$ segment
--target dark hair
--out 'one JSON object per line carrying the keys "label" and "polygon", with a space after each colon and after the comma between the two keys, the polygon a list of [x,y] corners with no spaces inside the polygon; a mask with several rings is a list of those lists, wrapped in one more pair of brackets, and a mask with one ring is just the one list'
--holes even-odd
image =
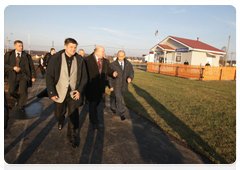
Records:
{"label": "dark hair", "polygon": [[71,38],[67,38],[66,40],[65,38],[64,45],[68,45],[70,43],[78,45],[77,41],[75,39]]}
{"label": "dark hair", "polygon": [[123,52],[126,57],[125,51],[121,50],[119,50],[117,54],[118,56],[119,52]]}
{"label": "dark hair", "polygon": [[22,44],[24,43],[20,40],[15,40],[14,42],[14,46],[16,43],[20,43]]}
{"label": "dark hair", "polygon": [[78,52],[81,51],[85,51],[83,49],[79,49]]}
{"label": "dark hair", "polygon": [[54,48],[51,48],[50,51],[55,50]]}

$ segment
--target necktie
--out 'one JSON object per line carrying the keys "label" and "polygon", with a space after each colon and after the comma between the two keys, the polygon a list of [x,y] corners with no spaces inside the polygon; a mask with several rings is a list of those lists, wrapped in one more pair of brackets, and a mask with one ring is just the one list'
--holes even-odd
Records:
{"label": "necktie", "polygon": [[124,69],[121,61],[121,67],[123,71]]}
{"label": "necktie", "polygon": [[100,60],[98,57],[98,62],[97,60],[99,71],[101,69]]}
{"label": "necktie", "polygon": [[16,62],[16,66],[19,67],[20,57],[20,53],[17,53]]}

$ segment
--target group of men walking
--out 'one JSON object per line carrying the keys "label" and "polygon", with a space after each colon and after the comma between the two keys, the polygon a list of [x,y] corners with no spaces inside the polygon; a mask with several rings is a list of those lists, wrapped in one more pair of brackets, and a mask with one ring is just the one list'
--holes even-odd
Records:
{"label": "group of men walking", "polygon": [[[58,128],[60,131],[63,127],[66,112],[68,112],[68,126],[67,135],[70,142],[75,149],[79,144],[78,136],[79,120],[79,113],[78,108],[83,105],[84,95],[89,104],[89,118],[93,129],[95,130],[99,129],[99,122],[97,112],[98,114],[97,108],[105,92],[106,82],[108,81],[110,90],[115,92],[115,97],[111,105],[112,112],[120,114],[121,120],[125,120],[124,112],[124,108],[122,104],[122,100],[123,92],[128,89],[128,84],[134,79],[134,72],[131,63],[126,60],[124,51],[118,51],[118,57],[115,62],[110,63],[108,59],[105,58],[105,49],[101,46],[97,46],[92,54],[83,58],[84,54],[84,50],[79,50],[79,53],[76,53],[77,46],[78,44],[76,40],[71,38],[67,38],[64,43],[64,49],[56,53],[48,60],[46,78],[47,94],[50,99],[54,101],[54,113],[58,123]],[[6,53],[4,59],[4,66],[5,70],[9,75],[9,81],[15,82],[13,84],[9,84],[9,91],[12,96],[16,98],[18,107],[23,111],[27,100],[27,82],[35,81],[36,75],[31,56],[19,49],[16,48],[11,52]],[[22,55],[20,59],[20,67],[18,64],[18,55],[19,51]],[[17,95],[18,87],[20,85],[20,96]]]}

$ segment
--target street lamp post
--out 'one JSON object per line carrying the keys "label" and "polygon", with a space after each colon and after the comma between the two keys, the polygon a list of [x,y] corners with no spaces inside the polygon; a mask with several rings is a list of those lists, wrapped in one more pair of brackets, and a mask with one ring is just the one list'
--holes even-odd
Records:
{"label": "street lamp post", "polygon": [[28,49],[30,55],[30,33],[31,32],[27,31],[28,35]]}

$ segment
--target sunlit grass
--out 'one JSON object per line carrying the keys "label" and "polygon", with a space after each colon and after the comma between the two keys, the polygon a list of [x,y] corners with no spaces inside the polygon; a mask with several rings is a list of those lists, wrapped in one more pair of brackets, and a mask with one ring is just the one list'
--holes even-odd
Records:
{"label": "sunlit grass", "polygon": [[[185,143],[196,151],[201,153],[206,156],[211,160],[217,163],[233,163],[236,158],[236,81],[197,81],[159,74],[144,72],[136,72],[134,80],[129,86],[129,92],[124,93],[124,102],[127,106],[153,122],[166,131]],[[110,94],[110,90],[106,89],[107,93]]]}

